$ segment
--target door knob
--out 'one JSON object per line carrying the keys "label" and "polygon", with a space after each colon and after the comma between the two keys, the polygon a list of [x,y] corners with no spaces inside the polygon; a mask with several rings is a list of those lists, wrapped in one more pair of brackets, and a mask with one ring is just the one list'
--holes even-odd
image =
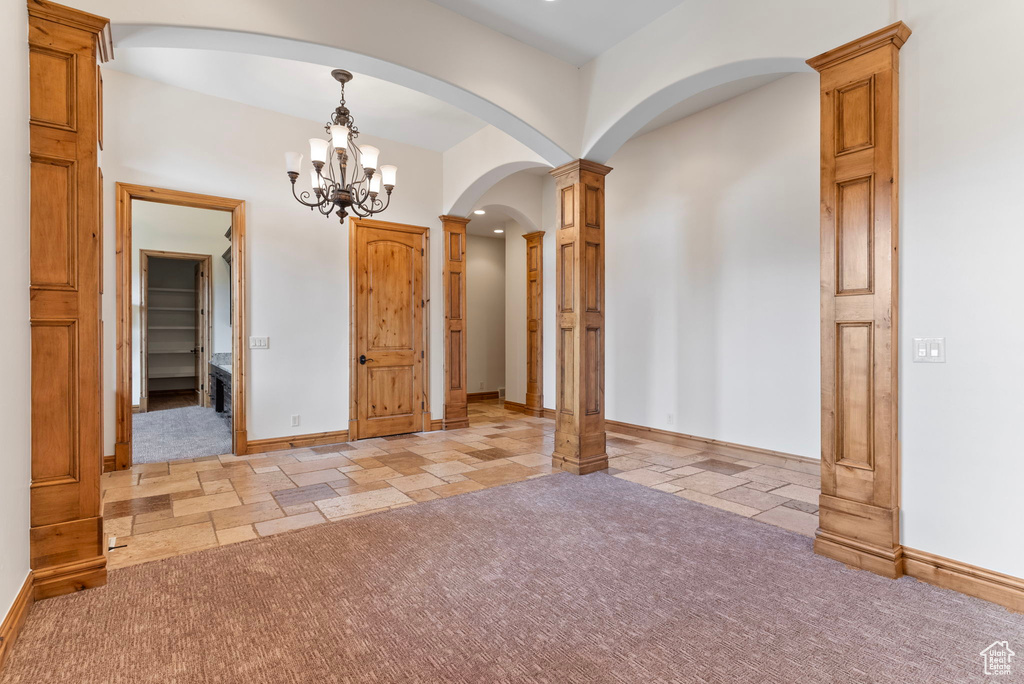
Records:
{"label": "door knob", "polygon": [[359,362],[361,365],[365,365],[368,361],[375,361],[371,358],[367,358],[364,354],[359,357]]}

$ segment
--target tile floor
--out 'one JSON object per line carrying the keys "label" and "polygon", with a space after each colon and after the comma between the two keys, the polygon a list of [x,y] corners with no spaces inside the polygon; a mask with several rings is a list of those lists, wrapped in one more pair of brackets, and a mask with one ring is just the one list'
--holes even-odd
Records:
{"label": "tile floor", "polygon": [[[117,568],[347,518],[494,487],[550,474],[554,424],[550,419],[530,417],[503,409],[496,401],[470,404],[470,429],[371,439],[357,442],[239,457],[228,455],[134,466],[131,470],[103,475],[104,526],[115,547],[108,552],[109,567]],[[609,473],[619,478],[811,536],[816,528],[819,477],[813,464],[791,463],[770,465],[608,432]]]}

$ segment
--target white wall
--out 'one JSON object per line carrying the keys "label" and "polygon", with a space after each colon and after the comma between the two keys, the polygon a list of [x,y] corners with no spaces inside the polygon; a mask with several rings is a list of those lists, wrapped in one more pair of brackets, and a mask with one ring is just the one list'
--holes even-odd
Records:
{"label": "white wall", "polygon": [[506,276],[504,239],[472,235],[468,235],[466,252],[467,314],[467,357],[468,391],[472,393],[497,390],[505,387],[505,282]]}
{"label": "white wall", "polygon": [[505,327],[506,333],[505,366],[506,400],[524,404],[526,396],[526,241],[521,237],[533,229],[510,219],[504,224],[505,252]]}
{"label": "white wall", "polygon": [[133,377],[132,398],[133,404],[139,404],[141,385],[141,357],[142,351],[140,334],[141,276],[139,254],[140,250],[155,250],[207,255],[211,255],[212,325],[212,353],[232,353],[230,268],[222,256],[231,243],[224,235],[231,226],[231,216],[229,212],[162,204],[135,200],[132,207],[132,351]]}
{"label": "white wall", "polygon": [[628,142],[611,160],[606,190],[606,418],[811,457],[819,457],[819,356],[818,75],[797,73]]}
{"label": "white wall", "polygon": [[[270,349],[250,351],[247,394],[249,440],[346,429],[348,416],[348,227],[299,206],[292,197],[283,165],[283,151],[307,149],[307,138],[323,134],[322,125],[122,74],[109,69],[105,71],[106,148],[103,161],[106,184],[106,280],[103,314],[110,327],[115,319],[114,244],[114,184],[120,181],[243,199],[247,202],[248,335],[270,336]],[[382,219],[431,227],[430,292],[441,295],[441,240],[438,236],[441,199],[441,154],[434,152],[364,135],[361,139],[382,148],[382,158],[400,166],[394,201]],[[438,417],[443,407],[441,304],[432,302],[429,311],[431,408]],[[106,344],[105,449],[113,454],[115,352],[112,332]],[[300,427],[290,427],[291,414],[301,415]]]}
{"label": "white wall", "polygon": [[[944,0],[904,0],[898,14],[914,32],[901,51],[901,335],[902,541],[908,546],[1024,578],[1024,550],[1018,528],[1024,517],[1024,461],[1021,457],[1020,427],[1024,421],[1024,359],[1015,350],[1024,335],[1024,228],[1024,169],[1020,166],[1024,153],[1024,87],[1019,74],[1024,55],[1018,28],[1024,24],[1024,4],[1007,0],[967,4]],[[946,337],[947,364],[912,364],[912,337]]]}
{"label": "white wall", "polygon": [[6,616],[29,571],[30,396],[29,269],[29,164],[27,12],[23,3],[11,2],[0,5],[0,88],[5,94],[4,106],[0,108],[0,162],[9,170],[0,188],[0,204],[4,212],[4,247],[0,252],[0,361],[0,433],[3,437],[3,448],[0,452],[0,546],[0,620]]}

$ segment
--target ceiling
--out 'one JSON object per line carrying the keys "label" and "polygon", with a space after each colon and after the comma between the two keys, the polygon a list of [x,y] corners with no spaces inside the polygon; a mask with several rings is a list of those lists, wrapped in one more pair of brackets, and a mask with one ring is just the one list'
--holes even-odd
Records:
{"label": "ceiling", "polygon": [[[138,48],[124,47],[117,50],[116,59],[104,67],[190,90],[325,124],[338,102],[340,93],[338,84],[330,75],[332,67],[278,58],[220,51],[171,48]],[[396,84],[358,74],[346,87],[346,98],[361,131],[370,135],[437,151],[446,150],[484,127],[483,121],[435,98]]]}
{"label": "ceiling", "polygon": [[503,228],[504,224],[515,219],[497,207],[487,207],[485,215],[470,214],[471,220],[467,226],[467,233],[474,235],[496,238],[503,238],[503,234],[497,234],[492,231],[498,228]]}
{"label": "ceiling", "polygon": [[431,0],[432,2],[577,66],[581,66],[680,4],[685,0],[632,0],[627,3],[616,0]]}

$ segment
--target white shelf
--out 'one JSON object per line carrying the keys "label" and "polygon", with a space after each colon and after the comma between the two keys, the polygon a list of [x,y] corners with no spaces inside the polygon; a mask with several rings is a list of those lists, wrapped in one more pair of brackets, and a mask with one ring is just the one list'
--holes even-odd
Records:
{"label": "white shelf", "polygon": [[150,355],[162,355],[185,354],[190,354],[195,353],[190,349],[164,350],[152,350],[152,348],[149,352]]}
{"label": "white shelf", "polygon": [[171,370],[151,371],[149,374],[149,379],[183,378],[194,378],[196,374],[194,369],[189,369],[187,370]]}
{"label": "white shelf", "polygon": [[195,306],[189,307],[175,307],[153,306],[148,307],[150,311],[176,311],[195,312]]}
{"label": "white shelf", "polygon": [[157,292],[180,293],[194,293],[197,291],[193,288],[169,288],[153,287],[149,287],[149,292]]}
{"label": "white shelf", "polygon": [[195,326],[149,326],[149,330],[195,330]]}

